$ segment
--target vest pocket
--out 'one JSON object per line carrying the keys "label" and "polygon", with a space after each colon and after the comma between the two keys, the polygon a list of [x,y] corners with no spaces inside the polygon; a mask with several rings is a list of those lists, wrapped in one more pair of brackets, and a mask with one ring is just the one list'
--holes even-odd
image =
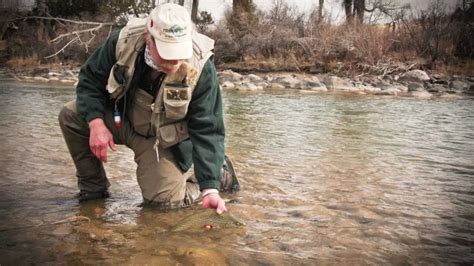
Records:
{"label": "vest pocket", "polygon": [[170,147],[188,138],[189,138],[188,130],[187,127],[187,123],[184,121],[183,121],[163,126],[161,126],[159,130],[160,134],[159,133],[160,146],[165,149],[166,148]]}
{"label": "vest pocket", "polygon": [[164,93],[163,97],[165,110],[165,117],[170,120],[180,120],[185,118],[191,98],[191,87],[187,86],[175,86],[167,84],[164,88]]}
{"label": "vest pocket", "polygon": [[153,101],[153,97],[142,89],[138,88],[135,93],[135,96],[133,100],[133,105],[130,112],[130,119],[135,132],[145,137],[149,136],[154,135],[151,129],[151,118],[152,112],[151,105]]}

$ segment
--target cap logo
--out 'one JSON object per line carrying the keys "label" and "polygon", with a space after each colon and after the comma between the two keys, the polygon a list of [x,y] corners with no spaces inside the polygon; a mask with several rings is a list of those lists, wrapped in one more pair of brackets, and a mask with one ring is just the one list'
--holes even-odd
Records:
{"label": "cap logo", "polygon": [[163,30],[167,36],[168,37],[181,37],[186,35],[185,30],[186,32],[186,27],[183,27],[179,25],[174,25],[167,29],[163,29]]}

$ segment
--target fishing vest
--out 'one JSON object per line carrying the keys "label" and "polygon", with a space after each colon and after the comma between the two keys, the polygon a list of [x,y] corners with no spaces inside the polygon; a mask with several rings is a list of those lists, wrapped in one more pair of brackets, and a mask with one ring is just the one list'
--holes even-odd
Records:
{"label": "fishing vest", "polygon": [[[162,148],[167,148],[189,138],[187,126],[185,119],[191,99],[193,90],[194,90],[203,68],[208,59],[213,55],[214,41],[206,36],[199,33],[194,30],[192,35],[193,45],[193,57],[184,61],[176,73],[171,75],[166,75],[160,86],[158,94],[155,98],[150,100],[150,95],[142,89],[138,89],[135,93],[132,108],[142,108],[147,109],[151,114],[150,122],[151,128],[155,130],[156,139],[155,148],[158,157],[158,146]],[[120,31],[116,47],[116,62],[110,72],[106,88],[112,99],[116,102],[123,97],[130,88],[135,71],[137,58],[145,44],[146,18],[137,18],[129,21],[125,27]]]}

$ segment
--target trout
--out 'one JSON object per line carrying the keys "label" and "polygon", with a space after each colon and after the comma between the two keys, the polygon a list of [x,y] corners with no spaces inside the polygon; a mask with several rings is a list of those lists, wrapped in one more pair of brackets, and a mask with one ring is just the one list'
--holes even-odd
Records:
{"label": "trout", "polygon": [[217,214],[214,209],[202,209],[191,215],[186,217],[175,224],[170,230],[171,232],[190,231],[197,231],[205,229],[220,228],[235,228],[245,226],[245,223],[242,222],[233,217],[229,212],[225,212],[221,214]]}

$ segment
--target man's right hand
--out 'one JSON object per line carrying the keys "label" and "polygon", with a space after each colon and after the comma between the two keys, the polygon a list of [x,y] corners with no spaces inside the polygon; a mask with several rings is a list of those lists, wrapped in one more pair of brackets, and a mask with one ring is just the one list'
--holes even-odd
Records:
{"label": "man's right hand", "polygon": [[115,144],[113,140],[113,137],[110,131],[106,126],[102,118],[95,118],[89,122],[90,132],[89,142],[90,148],[92,152],[98,159],[102,161],[107,162],[107,145],[115,152]]}

